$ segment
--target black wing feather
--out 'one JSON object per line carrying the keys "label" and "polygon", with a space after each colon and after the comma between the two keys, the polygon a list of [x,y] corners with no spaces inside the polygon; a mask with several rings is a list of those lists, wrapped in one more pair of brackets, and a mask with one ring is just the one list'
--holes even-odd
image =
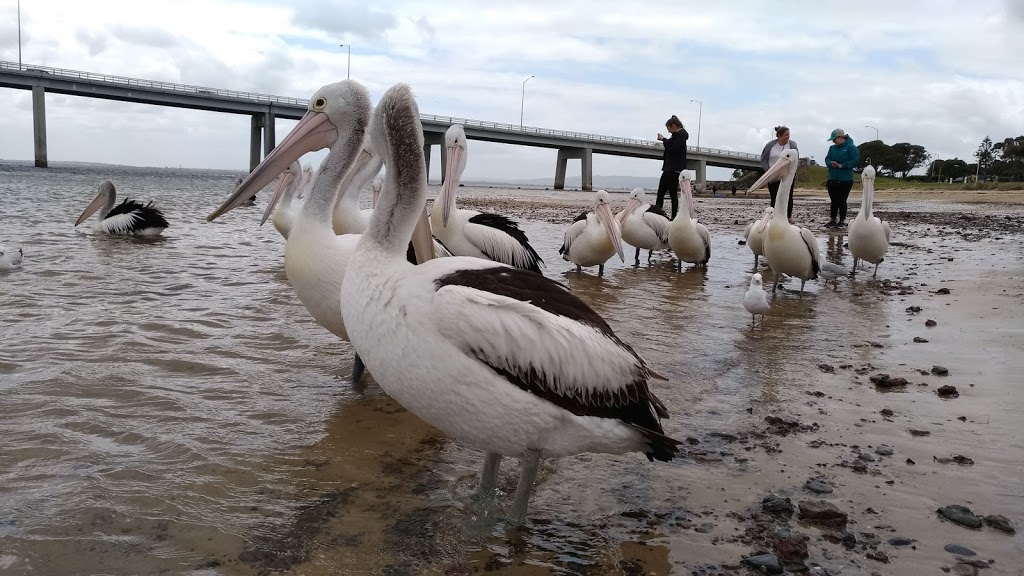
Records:
{"label": "black wing feather", "polygon": [[167,228],[169,224],[164,217],[159,209],[153,207],[152,201],[144,205],[134,200],[125,198],[120,204],[116,206],[107,214],[106,218],[123,214],[133,214],[137,217],[136,224],[133,228],[139,230],[155,227]]}
{"label": "black wing feather", "polygon": [[507,234],[523,247],[526,252],[526,262],[505,262],[498,259],[497,255],[488,253],[482,247],[481,249],[490,259],[540,274],[540,265],[544,263],[540,256],[530,244],[527,236],[518,226],[517,222],[499,214],[487,213],[480,213],[470,217],[469,222],[490,227],[501,231]]}

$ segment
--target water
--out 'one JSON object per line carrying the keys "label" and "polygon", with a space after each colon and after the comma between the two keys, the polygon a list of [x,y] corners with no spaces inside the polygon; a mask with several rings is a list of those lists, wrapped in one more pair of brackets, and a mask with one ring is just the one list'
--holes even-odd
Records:
{"label": "water", "polygon": [[[362,392],[350,388],[351,348],[314,323],[292,292],[283,270],[283,242],[271,225],[257,226],[266,198],[208,224],[203,218],[229,194],[235,174],[169,170],[33,169],[0,165],[0,242],[25,248],[23,269],[0,276],[0,572],[16,574],[469,573],[472,569],[521,574],[631,573],[634,565],[650,573],[686,572],[700,563],[735,564],[757,544],[742,540],[743,522],[735,519],[772,490],[794,490],[825,461],[849,459],[849,445],[888,442],[920,463],[916,472],[896,463],[882,472],[897,483],[882,494],[873,487],[881,481],[836,468],[852,518],[882,499],[887,522],[923,541],[917,551],[890,552],[903,574],[933,573],[935,566],[914,555],[941,548],[947,535],[1009,565],[1023,560],[1021,537],[971,533],[932,518],[935,504],[962,503],[1024,523],[1020,484],[1022,392],[1010,382],[1021,366],[1020,280],[1024,264],[1012,234],[992,235],[968,247],[942,236],[916,242],[930,224],[893,224],[907,244],[893,247],[879,275],[937,286],[941,277],[957,281],[955,310],[935,301],[924,312],[944,315],[929,345],[906,344],[924,319],[909,325],[904,307],[931,295],[883,296],[871,279],[841,280],[837,292],[812,282],[803,298],[789,292],[777,298],[764,330],[751,331],[741,302],[753,260],[747,248],[736,245],[739,230],[761,211],[756,201],[701,199],[699,209],[714,238],[709,270],[675,272],[667,255],[656,255],[653,266],[609,261],[604,277],[575,273],[557,254],[565,227],[593,199],[590,193],[461,188],[459,197],[516,216],[547,263],[546,274],[569,284],[668,381],[651,385],[673,413],[665,431],[676,438],[692,438],[686,459],[650,465],[644,457],[586,455],[543,464],[526,529],[509,534],[470,499],[481,463],[480,452],[449,440],[391,402],[372,382]],[[155,201],[172,225],[158,240],[105,237],[91,232],[95,216],[77,229],[71,225],[105,178],[112,178],[120,196]],[[918,390],[883,396],[844,373],[822,374],[817,364],[869,363],[894,374],[940,362],[949,367],[962,396],[953,405]],[[820,432],[761,441],[757,435],[769,413],[822,424]],[[850,552],[815,542],[810,560],[851,575]],[[510,502],[519,464],[503,462],[499,515]],[[850,266],[842,237],[819,234],[823,251],[832,260]],[[976,461],[971,471],[929,462],[953,449]],[[964,208],[917,201],[904,207],[934,215]],[[906,427],[931,428],[932,437],[911,442]],[[898,412],[891,425],[874,416],[883,404]],[[822,204],[799,204],[797,218],[822,211]],[[815,450],[805,447],[812,437],[837,445]],[[987,279],[973,300],[971,281],[981,274]],[[711,432],[741,435],[739,445]],[[996,205],[987,214],[1016,212]],[[829,398],[807,396],[825,388]]]}

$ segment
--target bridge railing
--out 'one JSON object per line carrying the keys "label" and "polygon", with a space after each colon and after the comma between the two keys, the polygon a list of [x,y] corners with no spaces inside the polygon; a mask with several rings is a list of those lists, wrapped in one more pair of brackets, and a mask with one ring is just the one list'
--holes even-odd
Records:
{"label": "bridge railing", "polygon": [[[44,66],[19,64],[14,62],[0,61],[0,69],[44,78],[49,76],[98,83],[104,83],[119,86],[147,88],[204,96],[216,96],[263,104],[281,104],[306,108],[309,99],[285,97],[256,93],[140,79]],[[554,137],[590,142],[615,144],[653,149],[660,146],[659,141],[645,140],[507,124],[455,117],[421,114],[422,120],[481,128],[496,131]],[[756,154],[704,147],[688,147],[688,151],[707,154],[753,160],[761,158]]]}

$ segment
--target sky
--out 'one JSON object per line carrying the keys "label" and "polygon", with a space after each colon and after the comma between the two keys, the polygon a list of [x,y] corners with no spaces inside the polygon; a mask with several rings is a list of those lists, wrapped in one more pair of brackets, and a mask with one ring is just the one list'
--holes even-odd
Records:
{"label": "sky", "polygon": [[[1024,0],[948,0],[766,3],[760,0],[702,1],[507,0],[503,2],[468,1],[258,0],[21,0],[21,56],[23,63],[188,84],[306,98],[322,85],[346,78],[347,51],[338,44],[351,45],[351,77],[368,87],[374,101],[396,81],[411,84],[423,113],[519,124],[556,129],[653,139],[673,113],[682,120],[695,144],[725,149],[759,153],[778,124],[788,125],[802,155],[824,159],[831,129],[842,127],[859,143],[879,137],[887,143],[910,141],[943,158],[959,157],[968,160],[986,134],[997,140],[1024,133]],[[148,166],[248,169],[249,117],[48,94],[47,103],[48,159]],[[554,177],[555,150],[470,141],[465,180]],[[32,156],[31,92],[0,87],[0,158],[30,160]],[[594,174],[658,177],[659,161],[594,155]],[[18,62],[17,0],[0,0],[0,59]],[[278,142],[296,122],[278,120]],[[709,170],[709,178],[728,178],[728,169]],[[436,149],[430,174],[439,175]],[[578,174],[578,162],[570,162],[569,174]]]}

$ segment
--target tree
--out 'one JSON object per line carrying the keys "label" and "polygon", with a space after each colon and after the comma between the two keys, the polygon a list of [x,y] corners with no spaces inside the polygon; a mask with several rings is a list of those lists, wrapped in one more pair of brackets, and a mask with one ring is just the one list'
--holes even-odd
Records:
{"label": "tree", "polygon": [[891,148],[897,158],[896,164],[892,167],[893,171],[902,173],[902,177],[906,178],[911,171],[923,165],[931,157],[923,146],[903,142],[892,145]]}
{"label": "tree", "polygon": [[973,170],[969,166],[965,161],[958,158],[943,160],[935,160],[930,164],[927,172],[927,176],[941,181],[950,178],[957,179],[974,174]]}
{"label": "tree", "polygon": [[974,155],[978,160],[978,164],[980,167],[980,173],[987,174],[995,157],[994,146],[989,136],[986,136],[977,150]]}
{"label": "tree", "polygon": [[892,175],[894,166],[899,167],[900,158],[891,147],[885,144],[880,140],[876,140],[863,143],[858,146],[860,154],[860,160],[858,168],[862,169],[870,163],[874,166],[879,175]]}
{"label": "tree", "polygon": [[1007,138],[993,145],[993,153],[1003,160],[1024,160],[1024,135],[1013,138]]}

